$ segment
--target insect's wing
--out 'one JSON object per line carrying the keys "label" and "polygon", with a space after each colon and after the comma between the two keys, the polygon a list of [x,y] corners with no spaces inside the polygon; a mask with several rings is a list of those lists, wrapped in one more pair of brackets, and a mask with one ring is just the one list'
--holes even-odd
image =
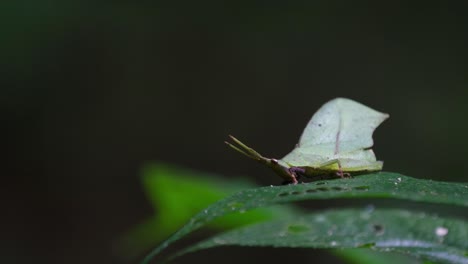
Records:
{"label": "insect's wing", "polygon": [[307,125],[296,148],[281,160],[293,166],[311,166],[318,165],[329,160],[338,158],[347,153],[370,148],[373,144],[372,136],[373,132],[388,116],[352,100],[344,98],[336,98],[323,105],[313,116]]}
{"label": "insect's wing", "polygon": [[338,98],[328,102],[324,105],[316,112],[307,125],[299,141],[299,147],[313,147],[314,151],[321,153],[325,153],[346,152],[359,149],[370,148],[373,144],[372,135],[374,130],[388,117],[388,114],[381,113],[352,100],[344,98]]}
{"label": "insect's wing", "polygon": [[328,173],[337,171],[341,170],[347,172],[378,171],[382,169],[383,165],[383,161],[377,161],[372,149],[367,150],[360,150],[346,153],[339,158],[329,160],[320,164],[307,165],[302,167],[306,170],[305,176],[314,176]]}
{"label": "insect's wing", "polygon": [[370,148],[365,150],[358,150],[340,154],[339,159],[343,170],[350,172],[355,171],[374,171],[381,170],[383,165],[383,161],[377,161],[374,153]]}

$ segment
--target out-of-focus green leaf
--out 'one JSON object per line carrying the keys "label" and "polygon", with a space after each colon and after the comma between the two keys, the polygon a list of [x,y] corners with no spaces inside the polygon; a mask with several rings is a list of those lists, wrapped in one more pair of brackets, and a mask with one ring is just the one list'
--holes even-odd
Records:
{"label": "out-of-focus green leaf", "polygon": [[210,238],[182,251],[178,255],[198,250],[227,245],[287,247],[318,248],[366,248],[386,252],[394,251],[425,259],[436,261],[440,263],[457,263],[464,264],[468,263],[468,223],[458,219],[446,217],[440,217],[419,212],[413,212],[397,209],[342,209],[309,214],[298,217],[275,220],[236,229]]}
{"label": "out-of-focus green leaf", "polygon": [[147,263],[155,256],[171,244],[193,231],[216,219],[229,213],[244,211],[256,208],[304,200],[339,198],[391,198],[434,203],[456,205],[468,207],[468,184],[464,183],[437,182],[429,180],[421,180],[394,173],[382,172],[373,174],[363,175],[350,179],[342,179],[294,185],[258,188],[241,191],[210,206],[190,219],[188,223],[163,243],[155,249],[144,259],[143,263]]}
{"label": "out-of-focus green leaf", "polygon": [[[238,179],[227,181],[222,177],[180,168],[160,163],[147,165],[143,170],[142,181],[146,195],[156,211],[155,215],[145,220],[125,234],[117,246],[117,252],[124,257],[133,257],[145,251],[173,233],[194,215],[209,205],[237,191],[256,186],[245,179]],[[233,214],[210,223],[209,227],[217,229],[226,229],[268,219],[285,214],[290,214],[293,209],[278,208],[261,208],[240,214]]]}

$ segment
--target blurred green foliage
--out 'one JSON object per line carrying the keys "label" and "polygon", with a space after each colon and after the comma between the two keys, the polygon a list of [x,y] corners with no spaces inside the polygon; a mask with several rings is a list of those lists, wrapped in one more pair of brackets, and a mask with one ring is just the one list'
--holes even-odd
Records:
{"label": "blurred green foliage", "polygon": [[[167,237],[181,227],[193,216],[211,204],[241,190],[256,187],[253,183],[242,177],[227,181],[221,177],[161,163],[153,163],[143,167],[142,181],[145,192],[155,211],[155,215],[147,219],[129,231],[119,242],[117,246],[117,253],[124,257],[135,257]],[[228,229],[293,213],[293,208],[274,207],[254,210],[240,214],[232,214],[221,218],[209,224],[209,228],[217,230]]]}

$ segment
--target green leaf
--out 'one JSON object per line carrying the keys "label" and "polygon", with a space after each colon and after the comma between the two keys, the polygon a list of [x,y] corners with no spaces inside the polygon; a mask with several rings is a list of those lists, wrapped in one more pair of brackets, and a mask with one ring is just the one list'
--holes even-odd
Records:
{"label": "green leaf", "polygon": [[143,263],[147,263],[151,259],[174,242],[195,230],[216,219],[227,214],[245,211],[256,208],[305,200],[311,200],[337,198],[391,198],[432,203],[456,205],[468,207],[468,183],[451,183],[417,179],[394,173],[381,172],[373,174],[363,175],[350,179],[341,179],[325,181],[320,181],[304,184],[266,187],[244,190],[213,204],[191,218],[189,222],[156,248],[144,259]]}
{"label": "green leaf", "polygon": [[413,212],[397,209],[371,209],[353,209],[333,210],[308,214],[303,216],[270,221],[230,231],[210,238],[180,252],[177,256],[190,252],[214,247],[231,245],[250,246],[291,247],[312,248],[367,248],[379,251],[388,252],[392,251],[406,254],[443,263],[468,263],[467,251],[468,247],[468,223],[458,219],[445,217],[445,218],[420,212]]}

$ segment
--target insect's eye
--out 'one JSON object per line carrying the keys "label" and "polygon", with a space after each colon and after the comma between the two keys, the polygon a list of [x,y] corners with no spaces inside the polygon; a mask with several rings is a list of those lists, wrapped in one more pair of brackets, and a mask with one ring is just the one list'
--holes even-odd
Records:
{"label": "insect's eye", "polygon": [[270,161],[274,164],[278,164],[278,160],[274,159],[270,159]]}

